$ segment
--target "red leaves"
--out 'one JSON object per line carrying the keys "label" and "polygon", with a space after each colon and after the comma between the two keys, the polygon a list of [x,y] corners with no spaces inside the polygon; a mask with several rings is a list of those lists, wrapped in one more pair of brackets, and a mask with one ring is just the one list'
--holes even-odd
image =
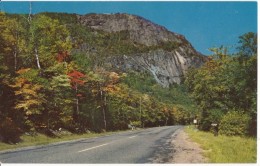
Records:
{"label": "red leaves", "polygon": [[71,71],[73,72],[68,73],[68,75],[71,81],[72,88],[76,89],[78,86],[79,85],[84,85],[85,81],[84,79],[86,76],[86,75],[76,70]]}
{"label": "red leaves", "polygon": [[58,62],[62,62],[66,60],[69,56],[68,52],[66,51],[64,52],[59,52],[56,58],[56,59]]}

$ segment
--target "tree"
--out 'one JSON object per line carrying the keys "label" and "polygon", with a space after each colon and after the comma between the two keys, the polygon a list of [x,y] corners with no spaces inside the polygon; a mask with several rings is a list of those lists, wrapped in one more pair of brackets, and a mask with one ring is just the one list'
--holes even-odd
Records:
{"label": "tree", "polygon": [[256,129],[256,95],[257,83],[256,78],[257,72],[256,43],[254,34],[249,33],[240,37],[241,46],[238,53],[234,55],[229,55],[227,49],[224,47],[210,49],[213,51],[213,55],[201,68],[189,72],[186,77],[187,77],[185,82],[189,89],[194,99],[198,105],[201,111],[201,123],[200,127],[204,130],[209,130],[211,126],[209,125],[214,122],[220,122],[225,115],[231,110],[238,110],[250,115],[252,120],[251,129]]}
{"label": "tree", "polygon": [[16,111],[13,107],[15,103],[15,98],[14,89],[10,86],[14,80],[13,76],[15,75],[15,71],[18,69],[21,64],[18,60],[23,48],[23,41],[21,35],[23,29],[20,24],[16,19],[7,17],[4,13],[0,12],[0,32],[1,30],[0,37],[0,134],[4,139],[5,142],[15,143],[19,141],[19,136],[22,134],[20,116],[21,118],[21,113]]}
{"label": "tree", "polygon": [[60,74],[52,77],[49,88],[48,89],[48,94],[53,97],[51,101],[49,101],[47,113],[47,123],[48,129],[64,127],[70,127],[72,123],[73,117],[73,101],[73,97],[71,91],[71,81],[68,75],[64,74]]}
{"label": "tree", "polygon": [[69,51],[72,47],[72,45],[69,36],[69,32],[65,26],[60,24],[58,20],[52,19],[46,16],[42,15],[38,15],[34,16],[30,24],[29,29],[29,34],[30,34],[28,46],[29,46],[30,54],[34,56],[35,57],[35,61],[38,69],[45,68],[52,66],[55,61],[56,55],[58,53],[64,53]]}
{"label": "tree", "polygon": [[25,34],[25,30],[19,22],[15,19],[6,17],[4,13],[0,13],[0,30],[1,32],[0,37],[1,41],[0,48],[1,52],[4,56],[5,60],[5,64],[6,63],[14,68],[10,68],[13,73],[18,70],[18,64],[19,54],[23,54],[25,49],[25,40],[23,35]]}
{"label": "tree", "polygon": [[75,91],[76,108],[74,113],[75,119],[76,122],[80,111],[79,110],[79,99],[82,95],[79,91],[80,86],[83,86],[84,85],[86,81],[85,82],[86,75],[76,70],[74,70],[67,74],[69,77],[72,89],[76,90]]}
{"label": "tree", "polygon": [[16,72],[20,75],[20,76],[16,78],[15,83],[12,87],[16,88],[15,93],[17,97],[17,101],[15,107],[15,109],[20,110],[24,113],[25,119],[25,123],[32,129],[33,129],[38,125],[42,125],[41,122],[37,122],[37,116],[41,114],[44,109],[43,106],[46,101],[44,96],[41,91],[44,87],[38,84],[34,83],[33,82],[38,73],[29,68],[25,69],[22,69]]}
{"label": "tree", "polygon": [[249,57],[257,54],[257,34],[252,32],[249,32],[239,37],[239,42],[237,42],[241,45],[238,47],[237,48],[239,52],[240,56]]}
{"label": "tree", "polygon": [[250,129],[249,134],[252,135],[256,136],[257,130],[257,108],[256,104],[257,98],[257,58],[257,34],[252,32],[249,32],[239,37],[239,42],[240,46],[237,48],[239,52],[238,59],[241,65],[240,64],[240,68],[244,69],[244,73],[243,78],[244,80],[242,85],[245,87],[240,87],[244,89],[244,97],[246,100],[246,107],[247,111],[251,117],[251,123],[249,129]]}

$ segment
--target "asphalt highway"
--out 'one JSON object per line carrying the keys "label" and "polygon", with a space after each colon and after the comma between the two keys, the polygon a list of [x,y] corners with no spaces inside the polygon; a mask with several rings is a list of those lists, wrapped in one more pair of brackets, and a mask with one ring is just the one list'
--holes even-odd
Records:
{"label": "asphalt highway", "polygon": [[5,152],[0,152],[0,162],[5,163],[83,163],[81,164],[95,163],[166,163],[172,153],[173,148],[170,144],[174,134],[178,129],[182,129],[182,126],[166,126],[162,127],[158,127],[138,130],[122,132],[116,134],[80,140],[48,145],[44,146],[28,148]]}

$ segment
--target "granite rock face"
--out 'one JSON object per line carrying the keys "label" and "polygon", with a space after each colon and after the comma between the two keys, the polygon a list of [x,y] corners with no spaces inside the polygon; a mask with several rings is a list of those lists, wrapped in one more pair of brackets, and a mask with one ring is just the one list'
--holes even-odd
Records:
{"label": "granite rock face", "polygon": [[144,71],[149,71],[154,77],[156,81],[164,87],[168,87],[174,83],[180,84],[183,77],[187,71],[191,67],[199,67],[205,62],[207,58],[200,53],[195,50],[190,43],[186,40],[184,36],[168,31],[165,27],[155,24],[150,21],[138,16],[126,14],[89,14],[87,15],[78,15],[78,21],[83,25],[87,27],[91,28],[95,30],[99,30],[111,33],[116,32],[125,31],[129,32],[129,39],[135,43],[141,44],[147,46],[156,46],[161,45],[168,42],[174,43],[178,43],[178,47],[170,50],[161,48],[144,53],[137,53],[129,55],[115,56],[107,56],[106,63],[110,63],[110,66],[125,71],[129,70]]}
{"label": "granite rock face", "polygon": [[174,51],[169,52],[159,49],[161,50],[152,51],[148,53],[138,54],[129,56],[125,55],[120,58],[116,57],[112,57],[108,58],[108,63],[112,64],[112,67],[125,71],[131,70],[140,71],[149,71],[154,77],[157,82],[164,87],[168,87],[174,83],[180,84],[183,78],[187,71],[191,67],[199,67],[204,61],[199,58],[195,56],[188,57],[184,49],[180,48]]}
{"label": "granite rock face", "polygon": [[155,24],[141,17],[132,15],[124,14],[89,14],[82,16],[78,16],[80,23],[91,28],[98,30],[102,30],[108,32],[115,32],[127,30],[130,34],[130,39],[134,41],[135,42],[143,44],[148,46],[157,45],[161,43],[162,42],[172,41],[181,42],[181,40],[182,36],[169,31],[165,28],[161,26]]}

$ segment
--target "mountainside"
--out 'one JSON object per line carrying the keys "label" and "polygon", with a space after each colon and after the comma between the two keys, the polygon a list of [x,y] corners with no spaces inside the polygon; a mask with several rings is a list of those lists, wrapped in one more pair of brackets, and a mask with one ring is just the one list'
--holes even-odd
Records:
{"label": "mountainside", "polygon": [[[107,52],[105,57],[106,66],[110,66],[110,67],[125,71],[129,70],[142,71],[147,71],[151,73],[157,82],[165,88],[174,83],[180,84],[183,76],[190,67],[198,67],[205,62],[206,58],[194,49],[190,43],[186,40],[184,36],[169,31],[165,28],[155,24],[141,17],[127,14],[88,14],[86,15],[77,15],[78,22],[91,30],[102,31],[112,34],[119,34],[118,38],[119,42],[114,44],[121,44],[121,39],[123,43],[128,39],[128,46],[132,45],[134,51],[130,52],[124,52],[124,51],[117,53],[117,56],[112,55]],[[145,49],[138,51],[137,46],[140,46]]]}

